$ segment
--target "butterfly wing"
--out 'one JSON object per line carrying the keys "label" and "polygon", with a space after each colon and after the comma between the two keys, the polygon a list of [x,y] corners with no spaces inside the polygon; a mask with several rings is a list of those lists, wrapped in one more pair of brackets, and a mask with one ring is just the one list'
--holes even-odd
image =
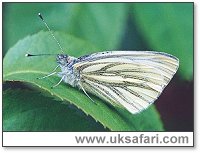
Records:
{"label": "butterfly wing", "polygon": [[138,113],[149,107],[158,97],[177,71],[179,64],[179,62],[177,58],[171,55],[164,53],[159,52],[143,51],[111,51],[109,52],[102,52],[84,56],[79,58],[80,61],[74,64],[74,69],[79,72],[80,76],[80,81],[81,85],[86,91],[96,95],[101,98],[111,103],[111,104],[124,107],[133,114]]}

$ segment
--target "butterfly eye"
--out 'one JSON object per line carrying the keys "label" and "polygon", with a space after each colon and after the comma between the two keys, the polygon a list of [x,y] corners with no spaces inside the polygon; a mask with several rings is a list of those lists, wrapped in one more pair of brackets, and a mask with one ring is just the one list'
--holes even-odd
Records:
{"label": "butterfly eye", "polygon": [[69,56],[65,55],[64,54],[63,58],[67,58]]}
{"label": "butterfly eye", "polygon": [[68,62],[68,56],[63,54],[58,54],[56,60],[58,61],[56,62],[62,65],[66,65]]}
{"label": "butterfly eye", "polygon": [[68,57],[67,55],[59,54],[57,56],[58,61],[59,60],[60,60],[64,59]]}
{"label": "butterfly eye", "polygon": [[63,59],[63,55],[62,54],[58,54],[60,55],[57,55],[57,58],[58,60]]}

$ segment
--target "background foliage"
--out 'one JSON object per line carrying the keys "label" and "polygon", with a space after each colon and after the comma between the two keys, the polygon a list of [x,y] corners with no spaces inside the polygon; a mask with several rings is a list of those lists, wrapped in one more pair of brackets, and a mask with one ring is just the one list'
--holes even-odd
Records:
{"label": "background foliage", "polygon": [[[3,3],[3,73],[4,81],[20,81],[24,83],[8,82],[4,82],[3,100],[4,104],[3,110],[4,121],[3,127],[5,131],[88,131],[127,130],[138,130],[142,131],[155,130],[163,130],[163,126],[156,109],[152,107],[143,113],[134,116],[124,110],[115,109],[95,97],[93,97],[99,106],[92,104],[83,93],[62,83],[56,90],[50,90],[50,86],[56,83],[59,79],[55,77],[40,81],[36,80],[37,76],[50,72],[55,66],[55,57],[35,58],[24,58],[25,52],[38,53],[60,53],[59,49],[50,36],[48,32],[39,32],[43,29],[46,30],[37,16],[37,12],[41,12],[51,28],[60,33],[56,33],[57,38],[68,54],[78,57],[90,53],[105,50],[154,50],[166,52],[177,56],[180,60],[180,67],[176,77],[183,82],[193,80],[193,3]],[[63,100],[66,104],[62,106]]]}

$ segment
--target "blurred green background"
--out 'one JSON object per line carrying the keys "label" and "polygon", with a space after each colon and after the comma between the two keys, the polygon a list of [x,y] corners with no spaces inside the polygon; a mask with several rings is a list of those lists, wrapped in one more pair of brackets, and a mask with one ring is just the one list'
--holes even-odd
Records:
{"label": "blurred green background", "polygon": [[[35,34],[42,30],[47,30],[37,16],[38,12],[41,12],[53,31],[59,31],[68,33],[92,44],[100,51],[107,50],[151,50],[160,51],[172,54],[179,58],[180,62],[180,67],[171,84],[163,93],[156,103],[158,109],[166,131],[193,131],[193,50],[193,3],[3,3],[3,55],[20,40],[29,35]],[[73,117],[65,122],[74,121],[74,125],[65,126],[68,124],[57,119],[57,123],[49,122],[49,118],[55,117],[56,113],[60,119],[58,113],[62,107],[53,99],[45,100],[44,95],[40,95],[39,101],[37,91],[19,82],[4,82],[3,89],[4,109],[3,113],[4,117],[4,130],[51,130],[61,131],[63,130],[74,131],[100,131],[108,130],[103,127],[100,123],[96,123],[92,118],[87,116],[72,106],[69,106],[68,110],[61,111],[60,116],[65,116],[67,111],[72,111]],[[41,118],[35,121],[37,124],[30,126],[27,122],[36,115],[32,108],[40,108]],[[28,104],[24,100],[31,95],[33,95],[30,101],[35,101],[34,98],[39,102],[37,104],[33,102]],[[44,106],[49,105],[52,109],[51,113],[45,111]],[[28,115],[22,113],[26,109],[30,109]],[[84,127],[76,125],[81,122]],[[62,46],[63,40],[59,40]],[[26,93],[22,97],[21,92]],[[13,128],[13,124],[18,125]]]}

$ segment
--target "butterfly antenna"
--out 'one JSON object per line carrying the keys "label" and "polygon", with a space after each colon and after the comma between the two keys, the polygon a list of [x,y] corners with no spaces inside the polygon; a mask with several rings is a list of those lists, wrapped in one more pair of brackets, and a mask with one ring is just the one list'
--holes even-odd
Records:
{"label": "butterfly antenna", "polygon": [[25,53],[25,57],[38,56],[54,56],[58,54],[31,54],[27,53],[26,55]]}
{"label": "butterfly antenna", "polygon": [[42,13],[38,13],[38,15],[43,22],[50,33],[58,45],[62,53],[64,53],[63,49],[58,41],[51,30],[48,25],[45,21],[42,15],[40,14]]}

